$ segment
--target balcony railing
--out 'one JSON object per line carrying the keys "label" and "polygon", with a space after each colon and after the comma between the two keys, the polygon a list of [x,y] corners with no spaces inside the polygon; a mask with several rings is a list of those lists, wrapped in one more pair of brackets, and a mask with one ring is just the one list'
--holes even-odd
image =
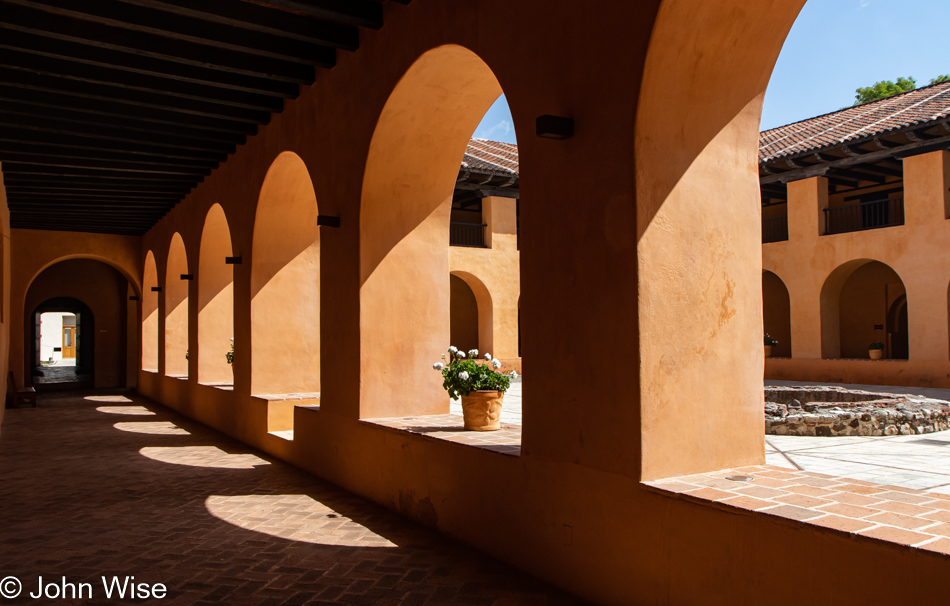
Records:
{"label": "balcony railing", "polygon": [[486,224],[480,224],[460,223],[452,222],[450,225],[450,246],[486,248],[485,232]]}
{"label": "balcony railing", "polygon": [[762,243],[768,243],[786,241],[789,239],[788,232],[788,220],[786,216],[773,218],[763,219],[762,224]]}
{"label": "balcony railing", "polygon": [[874,201],[862,202],[853,205],[824,209],[825,216],[825,235],[845,233],[900,225],[904,225],[904,199],[900,197]]}

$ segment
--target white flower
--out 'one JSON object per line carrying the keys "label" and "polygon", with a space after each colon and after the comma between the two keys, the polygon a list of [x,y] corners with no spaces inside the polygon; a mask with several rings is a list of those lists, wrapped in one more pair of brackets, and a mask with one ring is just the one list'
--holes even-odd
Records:
{"label": "white flower", "polygon": [[454,346],[450,346],[448,349],[448,352],[453,353],[458,353],[459,350]]}
{"label": "white flower", "polygon": [[469,374],[467,371],[463,371],[459,373],[458,378],[463,381],[468,380],[469,378]]}
{"label": "white flower", "polygon": [[477,349],[473,349],[468,351],[468,355],[473,358],[477,357],[479,355],[479,351]]}
{"label": "white flower", "polygon": [[457,355],[460,358],[466,358],[466,356],[465,352],[459,351],[458,350]]}
{"label": "white flower", "polygon": [[513,370],[509,373],[512,378],[516,378],[518,377],[518,373],[515,371]]}
{"label": "white flower", "polygon": [[490,353],[485,353],[484,356],[485,360],[491,360],[492,358]]}
{"label": "white flower", "polygon": [[491,359],[491,364],[493,368],[498,369],[502,366],[501,365],[500,361],[496,359]]}
{"label": "white flower", "polygon": [[433,366],[434,369],[438,371],[440,371],[444,369],[444,364],[440,363],[435,363]]}

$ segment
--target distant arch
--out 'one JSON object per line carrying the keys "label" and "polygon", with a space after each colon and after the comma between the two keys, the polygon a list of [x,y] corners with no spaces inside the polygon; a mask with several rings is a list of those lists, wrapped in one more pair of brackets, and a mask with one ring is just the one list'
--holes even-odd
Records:
{"label": "distant arch", "polygon": [[[822,288],[821,297],[822,358],[850,358],[867,359],[868,345],[876,340],[885,344],[885,358],[909,357],[906,331],[902,333],[891,332],[889,318],[895,303],[901,300],[906,314],[906,290],[900,276],[888,265],[872,259],[856,259],[843,264],[830,273]],[[898,318],[901,312],[898,306],[896,313]]]}
{"label": "distant arch", "polygon": [[233,384],[233,371],[227,361],[227,354],[231,348],[233,333],[233,266],[226,263],[226,258],[233,256],[230,228],[223,208],[218,204],[213,204],[206,215],[199,246],[198,279],[198,323],[197,366],[198,382],[206,384]]}
{"label": "distant arch", "polygon": [[142,357],[141,368],[147,371],[158,372],[158,330],[159,324],[158,293],[154,289],[159,287],[156,261],[153,253],[150,249],[146,255],[143,272],[142,299],[142,336],[141,341]]}
{"label": "distant arch", "polygon": [[455,271],[450,273],[450,339],[453,345],[464,347],[456,340],[456,335],[470,343],[465,349],[478,349],[483,353],[494,352],[493,304],[491,294],[483,282],[472,273],[461,271]]}
{"label": "distant arch", "polygon": [[431,49],[419,57],[398,82],[382,110],[371,141],[364,174],[360,214],[360,240],[361,376],[374,379],[361,381],[360,417],[447,413],[448,403],[444,390],[429,375],[431,365],[445,349],[449,338],[450,290],[448,254],[451,200],[461,161],[474,130],[503,89],[489,66],[471,50],[452,44]]}
{"label": "distant arch", "polygon": [[764,270],[762,277],[763,307],[763,316],[764,332],[778,342],[773,346],[772,353],[774,357],[792,357],[791,336],[790,298],[788,289],[780,277],[771,271]]}
{"label": "distant arch", "polygon": [[165,301],[165,361],[164,370],[166,376],[187,377],[188,373],[189,325],[188,319],[189,281],[183,280],[181,276],[189,273],[186,249],[181,235],[176,231],[171,240],[166,265],[165,283],[163,290]]}
{"label": "distant arch", "polygon": [[294,152],[283,152],[275,160],[268,171],[261,189],[254,224],[251,272],[251,394],[312,393],[320,391],[320,235],[317,224],[318,204],[308,170],[302,159]]}

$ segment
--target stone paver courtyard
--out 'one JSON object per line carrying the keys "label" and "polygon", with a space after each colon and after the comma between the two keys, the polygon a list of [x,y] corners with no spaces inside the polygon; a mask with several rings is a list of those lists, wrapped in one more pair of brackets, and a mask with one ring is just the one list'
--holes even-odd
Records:
{"label": "stone paver courtyard", "polygon": [[[13,575],[22,581],[21,596],[4,604],[57,603],[112,604],[130,600],[106,599],[100,576],[134,576],[134,583],[164,584],[167,604],[374,604],[395,605],[436,604],[561,605],[581,602],[529,576],[281,462],[261,454],[131,392],[40,394],[38,408],[7,410],[0,434],[0,580]],[[91,583],[93,600],[37,600],[27,597],[37,590],[39,575],[48,582]]]}
{"label": "stone paver courtyard", "polygon": [[[769,465],[830,475],[945,494],[950,494],[950,431],[918,435],[843,437],[780,436],[766,435],[766,461]],[[950,400],[950,389],[922,388],[913,387],[837,384],[852,389],[885,393],[908,394],[942,400]],[[767,381],[769,385],[789,386],[796,385],[825,385],[817,383],[782,381]]]}

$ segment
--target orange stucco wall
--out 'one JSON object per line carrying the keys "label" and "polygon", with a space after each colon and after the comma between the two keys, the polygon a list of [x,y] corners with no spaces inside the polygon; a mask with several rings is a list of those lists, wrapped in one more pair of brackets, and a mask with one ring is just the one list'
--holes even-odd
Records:
{"label": "orange stucco wall", "polygon": [[[30,353],[24,348],[29,327],[24,323],[27,315],[33,308],[27,309],[27,293],[34,281],[47,269],[63,261],[81,259],[101,262],[111,267],[131,285],[136,296],[141,294],[142,258],[140,238],[134,237],[69,232],[11,229],[10,247],[12,258],[10,281],[10,351],[9,368],[14,374],[18,385],[23,386],[28,378],[26,369]],[[127,352],[138,352],[138,341],[137,334],[129,334],[123,326],[121,331],[128,336],[124,347]],[[127,285],[117,297],[128,313]],[[56,293],[56,288],[51,288],[49,297],[68,295]],[[94,291],[96,285],[91,282],[87,287]],[[82,281],[79,275],[73,279],[77,284]],[[133,375],[128,384],[134,384],[135,380]],[[117,384],[126,384],[123,370],[123,380]],[[137,315],[137,308],[132,312]],[[128,366],[123,362],[123,369]]]}
{"label": "orange stucco wall", "polygon": [[[127,330],[127,304],[128,280],[108,264],[89,259],[70,259],[55,264],[44,270],[31,284],[25,299],[23,325],[25,329],[21,340],[24,354],[22,371],[27,379],[23,384],[30,385],[31,341],[30,326],[33,311],[43,302],[56,297],[68,297],[76,299],[88,306],[93,316],[93,322],[80,317],[79,342],[93,338],[94,354],[93,377],[94,387],[122,387],[127,385],[126,369],[128,339]],[[80,356],[86,351],[80,348]]]}
{"label": "orange stucco wall", "polygon": [[[361,35],[361,48],[327,71],[143,237],[137,259],[156,253],[156,283],[164,283],[171,238],[180,232],[188,259],[198,259],[203,221],[215,203],[227,216],[234,256],[233,322],[236,351],[233,390],[164,375],[164,319],[159,313],[157,371],[139,372],[139,391],[184,413],[594,601],[617,604],[773,604],[898,602],[937,603],[930,583],[829,583],[827,570],[846,580],[883,568],[896,578],[943,578],[949,563],[945,557],[770,516],[670,496],[648,488],[640,480],[762,462],[762,277],[756,160],[759,112],[772,65],[803,0],[766,2],[685,0],[592,3],[566,17],[562,5],[538,2],[416,0],[407,6],[386,2],[386,27]],[[532,133],[536,116],[549,113],[575,118],[576,136],[564,142],[525,136],[519,141],[523,231],[519,257],[525,382],[522,456],[513,457],[380,427],[361,418],[445,411],[448,402],[431,367],[449,340],[449,277],[461,252],[448,247],[449,200],[465,144],[485,110],[504,88],[518,133]],[[320,228],[320,407],[293,410],[293,441],[267,433],[279,413],[273,402],[252,396],[253,352],[252,267],[258,253],[255,217],[266,176],[275,159],[290,150],[305,164],[322,214],[339,217],[340,228]],[[770,257],[766,266],[790,287],[792,320],[804,313],[798,290],[822,291]],[[804,573],[793,582],[775,584],[775,562],[794,561]],[[791,346],[820,355],[820,338],[794,336]],[[910,300],[919,283],[907,268],[885,260],[903,278]],[[198,326],[198,305],[189,306],[189,326]],[[479,276],[490,292],[491,273]]]}
{"label": "orange stucco wall", "polygon": [[[948,285],[950,281],[950,258],[936,253],[950,244],[950,223],[947,219],[950,182],[950,152],[940,151],[905,158],[903,176],[905,225],[841,234],[823,235],[822,211],[829,203],[827,180],[820,177],[788,183],[789,241],[762,245],[763,268],[775,273],[787,285],[790,297],[792,357],[801,361],[772,360],[766,367],[766,379],[831,380],[830,376],[854,376],[876,384],[914,384],[950,387],[950,327],[948,323]],[[867,344],[872,340],[886,341],[891,354],[894,325],[888,313],[901,295],[906,295],[909,361],[881,364],[866,359],[847,364],[816,364],[811,361],[823,358],[867,358]],[[883,325],[885,330],[876,330],[874,325]]]}

